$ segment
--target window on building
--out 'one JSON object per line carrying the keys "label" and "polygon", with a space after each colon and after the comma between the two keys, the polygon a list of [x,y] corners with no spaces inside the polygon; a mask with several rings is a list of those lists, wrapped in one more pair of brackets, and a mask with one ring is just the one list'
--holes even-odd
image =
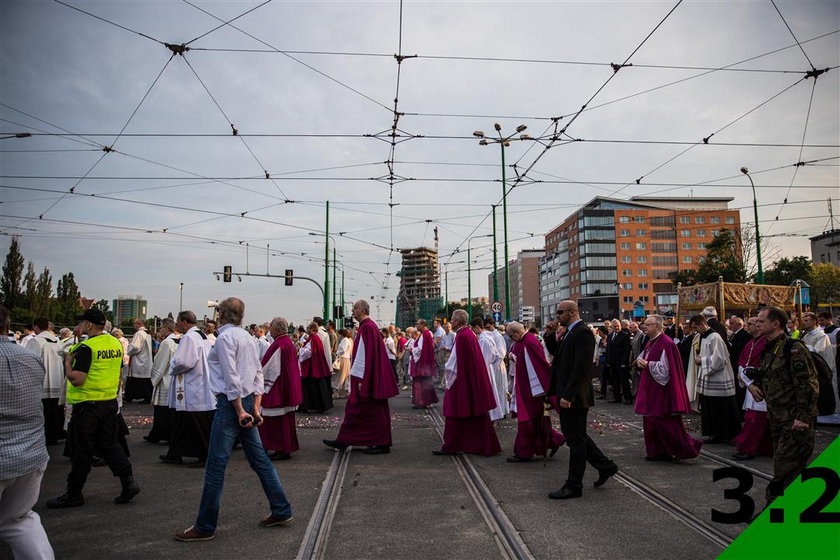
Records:
{"label": "window on building", "polygon": [[622,256],[622,263],[626,263],[625,264],[633,262],[631,256],[624,255],[626,256]]}
{"label": "window on building", "polygon": [[643,282],[638,284],[638,289],[641,290],[645,290],[649,289],[649,285],[647,282]]}
{"label": "window on building", "polygon": [[647,244],[643,242],[638,242],[640,243],[636,243],[636,249],[639,250],[646,250],[647,248]]}
{"label": "window on building", "polygon": [[704,243],[698,243],[697,245],[697,249],[700,250],[706,250],[706,244]]}
{"label": "window on building", "polygon": [[714,229],[715,230],[711,230],[711,234],[714,238],[715,237],[720,233],[720,230]]}
{"label": "window on building", "polygon": [[697,232],[697,236],[700,237],[706,237],[706,230],[704,229],[698,229]]}
{"label": "window on building", "polygon": [[692,244],[690,243],[682,243],[681,248],[684,250],[689,250],[692,248]]}
{"label": "window on building", "polygon": [[620,287],[625,290],[632,290],[633,288],[633,284],[631,283],[625,283]]}
{"label": "window on building", "polygon": [[735,223],[735,218],[731,216],[727,216],[725,219],[725,223],[730,225]]}
{"label": "window on building", "polygon": [[682,237],[690,237],[691,235],[691,231],[687,229],[683,229],[680,233]]}
{"label": "window on building", "polygon": [[673,227],[675,224],[675,218],[672,216],[654,216],[656,217],[651,217],[650,222],[651,226],[668,227]]}
{"label": "window on building", "polygon": [[690,222],[690,217],[688,216],[681,216],[680,219],[680,223],[683,224],[689,224]]}
{"label": "window on building", "polygon": [[626,242],[622,242],[620,246],[622,250],[629,250],[630,248],[630,243]]}
{"label": "window on building", "polygon": [[713,224],[720,224],[720,217],[716,216],[712,216],[710,219],[710,223]]}
{"label": "window on building", "polygon": [[642,269],[638,270],[638,276],[641,277],[647,277],[648,275],[648,270],[646,269]]}
{"label": "window on building", "polygon": [[639,236],[645,236],[646,234],[647,233],[645,229],[637,229],[636,231],[636,235]]}
{"label": "window on building", "polygon": [[649,296],[640,296],[640,301],[642,301],[644,303],[649,303]]}
{"label": "window on building", "polygon": [[630,235],[630,230],[628,229],[621,229],[620,231],[620,235],[623,237],[631,236]]}
{"label": "window on building", "polygon": [[623,296],[623,303],[633,303],[634,299],[632,296]]}
{"label": "window on building", "polygon": [[685,264],[691,264],[692,262],[692,257],[688,255],[684,256],[683,257],[682,262]]}
{"label": "window on building", "polygon": [[628,216],[620,216],[619,218],[619,222],[623,224],[625,223],[629,223],[630,221],[630,217]]}
{"label": "window on building", "polygon": [[635,216],[635,223],[640,224],[646,223],[645,222],[645,217],[643,216]]}
{"label": "window on building", "polygon": [[632,270],[628,269],[623,269],[622,272],[622,276],[627,277],[631,277],[632,275]]}
{"label": "window on building", "polygon": [[696,216],[695,219],[695,223],[698,224],[705,224],[705,217],[703,216]]}
{"label": "window on building", "polygon": [[663,266],[676,267],[678,263],[677,262],[677,256],[654,256],[652,265],[657,266]]}
{"label": "window on building", "polygon": [[639,255],[637,258],[637,263],[638,263],[642,264],[647,262],[647,256],[645,255]]}

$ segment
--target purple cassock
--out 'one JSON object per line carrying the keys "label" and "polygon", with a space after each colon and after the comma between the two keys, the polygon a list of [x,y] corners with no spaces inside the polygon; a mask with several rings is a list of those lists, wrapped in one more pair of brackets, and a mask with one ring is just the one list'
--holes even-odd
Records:
{"label": "purple cassock", "polygon": [[[749,455],[757,455],[772,456],[773,449],[769,425],[767,421],[767,408],[765,402],[756,403],[751,393],[747,390],[743,406],[744,410],[744,421],[742,430],[732,441],[736,446],[737,452]],[[743,349],[738,362],[739,367],[737,372],[741,383],[747,386],[753,382],[744,374],[744,368],[761,366],[767,338],[762,337],[749,341]]]}
{"label": "purple cassock", "polygon": [[685,459],[698,457],[703,442],[690,436],[686,430],[681,415],[691,411],[680,354],[672,338],[661,333],[655,338],[648,341],[640,357],[649,363],[641,372],[635,404],[635,412],[643,416],[644,435],[647,459]]}
{"label": "purple cassock", "polygon": [[445,368],[446,386],[442,413],[445,417],[444,439],[441,451],[448,453],[472,453],[490,456],[501,452],[501,447],[489,416],[489,411],[493,410],[497,405],[483,356],[476,336],[471,329],[465,326],[457,332],[453,349]]}
{"label": "purple cassock", "polygon": [[265,392],[262,399],[262,411],[264,422],[259,428],[260,436],[265,449],[287,454],[299,450],[295,421],[295,410],[302,400],[300,373],[295,347],[289,336],[285,334],[275,339],[262,358],[261,363],[263,370]]}
{"label": "purple cassock", "polygon": [[298,410],[304,412],[325,412],[333,407],[332,398],[332,389],[330,384],[331,372],[331,367],[326,358],[323,344],[318,334],[311,334],[302,349],[299,358],[300,362],[301,382],[303,400]]}
{"label": "purple cassock", "polygon": [[517,412],[517,433],[514,445],[514,456],[529,460],[533,455],[545,456],[549,450],[556,451],[565,441],[564,436],[552,428],[550,416],[545,415],[545,394],[551,378],[551,367],[546,359],[542,344],[534,333],[526,332],[511,350],[515,357],[513,401],[511,408]]}
{"label": "purple cassock", "polygon": [[427,329],[421,332],[421,337],[417,341],[418,345],[422,339],[422,346],[419,353],[419,360],[411,360],[410,375],[412,379],[412,405],[427,407],[439,401],[434,383],[437,373],[434,351],[434,341],[431,332]]}
{"label": "purple cassock", "polygon": [[345,445],[392,446],[391,423],[388,399],[398,394],[399,392],[381,333],[373,320],[366,317],[360,324],[355,338],[350,375],[351,390],[345,409],[345,416],[335,441]]}

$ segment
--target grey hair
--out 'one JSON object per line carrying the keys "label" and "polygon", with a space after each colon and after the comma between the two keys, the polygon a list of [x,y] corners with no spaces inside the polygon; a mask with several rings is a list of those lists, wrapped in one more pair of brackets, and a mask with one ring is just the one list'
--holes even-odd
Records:
{"label": "grey hair", "polygon": [[664,320],[662,316],[658,314],[651,314],[646,317],[649,319],[653,319],[656,323],[659,328],[662,328],[664,325]]}
{"label": "grey hair", "polygon": [[[112,335],[113,336],[117,338],[123,337],[124,335],[123,331],[119,328],[115,328],[110,331]],[[66,329],[62,329],[62,333],[65,330],[70,330],[65,328]],[[68,333],[72,335],[72,332]]]}
{"label": "grey hair", "polygon": [[512,321],[505,326],[505,330],[508,335],[511,335],[512,333],[525,331],[524,325],[516,321]]}
{"label": "grey hair", "polygon": [[189,310],[185,310],[180,312],[179,312],[177,316],[178,320],[182,320],[191,325],[197,325],[197,319],[195,313]]}
{"label": "grey hair", "polygon": [[362,312],[366,315],[370,315],[370,303],[363,299],[359,299],[361,300],[356,301],[354,305],[358,305],[361,309]]}
{"label": "grey hair", "polygon": [[288,322],[286,318],[280,317],[274,317],[270,323],[270,327],[277,330],[282,334],[286,334],[288,331]]}
{"label": "grey hair", "polygon": [[161,320],[160,324],[160,328],[165,328],[173,332],[175,331],[175,320],[169,317],[166,317]]}
{"label": "grey hair", "polygon": [[467,311],[462,309],[457,309],[453,311],[451,319],[453,321],[457,320],[459,323],[463,323],[465,326],[469,321],[469,317]]}
{"label": "grey hair", "polygon": [[66,327],[65,327],[60,330],[59,335],[60,337],[65,338],[71,336],[72,336],[72,330]]}
{"label": "grey hair", "polygon": [[234,297],[229,297],[219,303],[219,317],[228,323],[240,326],[244,317],[245,305],[243,301]]}
{"label": "grey hair", "polygon": [[718,314],[716,310],[713,306],[707,306],[702,310],[701,314],[707,318],[716,318]]}

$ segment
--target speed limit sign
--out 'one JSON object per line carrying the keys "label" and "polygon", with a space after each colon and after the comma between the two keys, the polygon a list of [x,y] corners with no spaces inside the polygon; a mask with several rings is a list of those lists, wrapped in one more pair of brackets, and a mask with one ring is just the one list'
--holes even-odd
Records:
{"label": "speed limit sign", "polygon": [[501,302],[496,301],[491,304],[491,311],[494,313],[501,313],[503,309],[503,306]]}

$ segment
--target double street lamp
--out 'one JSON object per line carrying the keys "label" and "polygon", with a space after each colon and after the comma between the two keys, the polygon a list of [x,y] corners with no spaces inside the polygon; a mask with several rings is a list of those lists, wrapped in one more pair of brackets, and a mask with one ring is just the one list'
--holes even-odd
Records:
{"label": "double street lamp", "polygon": [[757,267],[757,284],[764,284],[764,277],[760,243],[761,241],[759,227],[759,222],[756,192],[754,183],[750,175],[747,167],[742,167],[740,170],[749,180],[752,186],[755,228],[756,247]]}
{"label": "double street lamp", "polygon": [[485,238],[490,237],[494,237],[494,234],[487,234],[485,235],[475,236],[468,238],[467,243],[467,262],[468,284],[468,316],[471,321],[472,317],[472,307],[471,284],[471,241],[475,239]]}
{"label": "double street lamp", "polygon": [[[486,137],[484,131],[477,131],[473,132],[474,136],[481,139],[478,143],[483,146],[494,144],[498,144],[501,149],[502,181],[502,190],[504,254],[505,265],[505,317],[507,321],[510,317],[510,287],[508,241],[508,231],[506,197],[507,193],[505,167],[505,147],[509,147],[511,140],[534,140],[531,136],[521,133],[528,127],[525,125],[520,125],[516,127],[515,132],[507,136],[502,135],[500,123],[494,123],[494,129],[499,137]],[[495,280],[497,266],[494,257],[494,284],[496,284],[496,288],[494,288],[494,298],[498,295],[497,283]],[[495,219],[494,221],[494,235],[495,233]],[[495,205],[494,207],[494,219],[495,217]],[[494,256],[495,254],[495,242],[494,244]],[[518,133],[519,137],[515,137]]]}

